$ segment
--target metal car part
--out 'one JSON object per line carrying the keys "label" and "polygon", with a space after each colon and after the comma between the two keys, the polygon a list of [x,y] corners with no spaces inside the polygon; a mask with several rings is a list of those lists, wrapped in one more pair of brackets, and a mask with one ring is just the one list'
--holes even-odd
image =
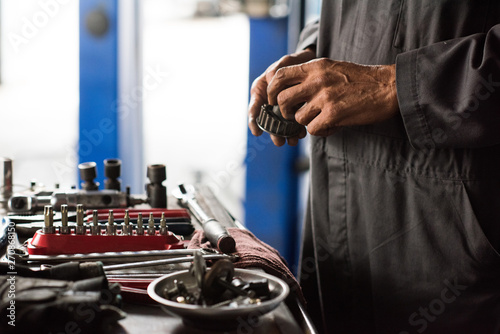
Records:
{"label": "metal car part", "polygon": [[303,127],[303,126],[296,122],[295,120],[291,121],[284,118],[281,113],[278,105],[272,105],[264,104],[261,108],[259,115],[256,121],[258,126],[264,131],[277,136],[284,137],[293,137],[298,135]]}
{"label": "metal car part", "polygon": [[203,286],[203,282],[206,271],[206,263],[200,251],[196,251],[193,255],[194,259],[190,269],[191,274],[195,277],[197,284],[201,290]]}

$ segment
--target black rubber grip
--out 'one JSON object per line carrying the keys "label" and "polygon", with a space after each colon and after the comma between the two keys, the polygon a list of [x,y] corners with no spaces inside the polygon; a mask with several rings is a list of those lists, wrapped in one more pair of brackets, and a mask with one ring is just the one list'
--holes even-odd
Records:
{"label": "black rubber grip", "polygon": [[210,242],[214,246],[218,248],[221,252],[226,253],[234,253],[236,244],[234,238],[230,236],[226,229],[216,220],[211,220],[203,224],[203,229],[206,237]]}

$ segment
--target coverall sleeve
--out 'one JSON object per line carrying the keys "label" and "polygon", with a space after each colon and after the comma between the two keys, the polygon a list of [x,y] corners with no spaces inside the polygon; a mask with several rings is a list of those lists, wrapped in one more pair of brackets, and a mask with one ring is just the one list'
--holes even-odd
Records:
{"label": "coverall sleeve", "polygon": [[300,35],[299,41],[297,46],[296,51],[300,51],[305,49],[308,47],[317,45],[319,25],[319,20],[316,20],[306,25],[302,31]]}
{"label": "coverall sleeve", "polygon": [[415,148],[475,148],[491,146],[500,144],[500,25],[495,25],[487,32],[441,42],[399,54],[396,60],[396,82],[398,99],[401,113],[410,142]]}

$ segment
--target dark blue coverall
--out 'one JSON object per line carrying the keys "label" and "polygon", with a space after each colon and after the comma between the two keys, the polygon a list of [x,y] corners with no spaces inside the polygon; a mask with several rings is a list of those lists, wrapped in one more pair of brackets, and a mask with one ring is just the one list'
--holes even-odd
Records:
{"label": "dark blue coverall", "polygon": [[500,1],[490,0],[324,0],[319,22],[306,26],[298,49],[316,45],[317,56],[369,65],[396,64],[396,81],[400,114],[394,118],[374,125],[346,127],[329,137],[312,137],[310,198],[302,245],[300,279],[308,304],[309,313],[325,333],[373,333],[388,334],[419,333],[500,333]]}

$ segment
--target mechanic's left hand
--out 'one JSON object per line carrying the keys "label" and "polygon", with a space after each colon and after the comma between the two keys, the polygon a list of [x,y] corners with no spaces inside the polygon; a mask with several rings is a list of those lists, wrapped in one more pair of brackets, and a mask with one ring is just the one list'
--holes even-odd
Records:
{"label": "mechanic's left hand", "polygon": [[307,130],[311,135],[327,136],[335,132],[337,128],[341,126],[364,125],[374,123],[388,119],[397,114],[399,109],[396,92],[395,65],[384,65],[370,66],[321,58],[313,60],[303,64],[284,67],[278,70],[269,84],[267,91],[269,103],[273,105],[278,104],[284,117],[288,119],[295,119],[299,123],[307,126]]}

